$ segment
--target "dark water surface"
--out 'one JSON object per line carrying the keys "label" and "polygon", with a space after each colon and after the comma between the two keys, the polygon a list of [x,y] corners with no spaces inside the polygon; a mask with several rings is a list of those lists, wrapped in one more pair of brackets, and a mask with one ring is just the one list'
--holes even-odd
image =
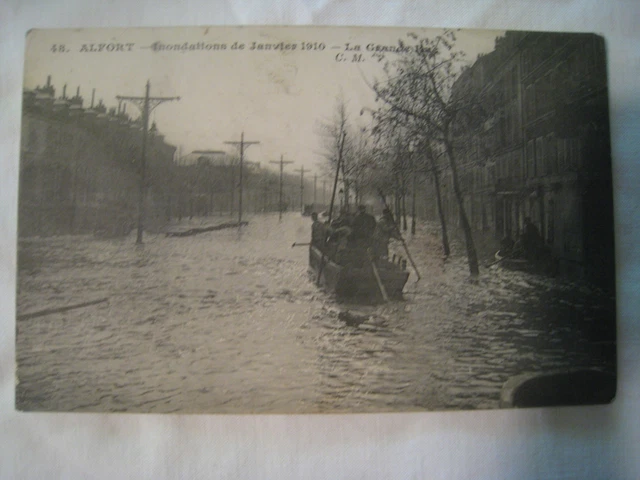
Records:
{"label": "dark water surface", "polygon": [[[24,238],[19,245],[18,314],[108,297],[105,303],[17,322],[18,408],[28,410],[166,412],[284,412],[389,411],[460,408],[497,408],[502,384],[514,374],[573,366],[613,369],[611,350],[602,347],[611,313],[609,299],[593,302],[594,291],[500,268],[484,269],[478,282],[469,282],[462,259],[442,263],[436,240],[424,228],[409,243],[425,278],[416,284],[412,275],[405,289],[405,301],[375,306],[339,304],[316,288],[307,271],[307,248],[290,248],[293,242],[308,242],[310,220],[297,214],[288,214],[280,224],[276,216],[254,216],[245,228],[224,230],[187,237],[146,236],[144,246],[134,246],[134,237],[118,240],[100,240],[89,237]],[[347,311],[364,321],[358,326],[348,326],[339,313]]]}

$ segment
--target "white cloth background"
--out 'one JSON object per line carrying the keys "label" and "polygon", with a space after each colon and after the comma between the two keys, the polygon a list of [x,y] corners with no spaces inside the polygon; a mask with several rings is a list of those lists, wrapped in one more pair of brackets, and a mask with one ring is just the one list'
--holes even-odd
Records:
{"label": "white cloth background", "polygon": [[[0,3],[0,334],[0,478],[350,478],[488,478],[640,478],[640,368],[640,334],[637,320],[640,309],[640,229],[640,183],[640,2],[591,0],[402,0],[387,2],[380,0],[284,0],[272,5],[253,0],[234,2],[197,0],[152,2],[140,0],[6,0]],[[17,179],[24,37],[27,28],[66,27],[204,25],[233,25],[237,24],[309,24],[427,26],[597,32],[606,36],[608,46],[616,211],[617,257],[619,289],[619,383],[617,400],[610,406],[500,411],[366,415],[267,416],[217,416],[57,414],[29,414],[14,412],[15,304]]]}

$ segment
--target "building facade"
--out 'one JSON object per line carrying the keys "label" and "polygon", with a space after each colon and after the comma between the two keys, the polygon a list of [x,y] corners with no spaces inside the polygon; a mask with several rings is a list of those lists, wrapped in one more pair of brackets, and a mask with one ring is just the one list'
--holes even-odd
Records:
{"label": "building facade", "polygon": [[[107,235],[127,234],[135,225],[137,214],[137,201],[140,188],[140,161],[142,141],[142,128],[140,122],[131,120],[123,109],[107,109],[101,101],[83,109],[83,100],[78,89],[74,97],[66,96],[66,86],[58,99],[49,78],[45,86],[23,92],[23,100],[19,200],[19,236],[88,233]],[[147,226],[151,228],[158,225],[167,216],[167,198],[172,186],[168,184],[172,179],[174,147],[165,143],[162,136],[152,134],[148,140],[147,159]]]}
{"label": "building facade", "polygon": [[[559,34],[524,32],[509,32],[496,41],[496,50],[479,58],[460,78],[454,89],[469,89],[481,101],[485,114],[479,128],[463,133],[456,139],[461,184],[465,199],[465,208],[479,243],[495,249],[502,238],[509,236],[515,240],[522,231],[527,216],[536,225],[547,247],[565,269],[579,271],[593,276],[613,274],[613,209],[607,85],[604,39],[588,34]],[[448,172],[443,171],[444,202],[448,223],[458,225],[458,213]]]}

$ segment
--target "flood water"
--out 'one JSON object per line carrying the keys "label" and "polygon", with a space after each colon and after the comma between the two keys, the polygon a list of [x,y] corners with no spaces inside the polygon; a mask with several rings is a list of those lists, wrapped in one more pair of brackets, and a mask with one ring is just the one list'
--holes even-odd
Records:
{"label": "flood water", "polygon": [[[526,274],[496,268],[484,269],[478,282],[470,282],[462,258],[442,262],[436,237],[425,226],[408,242],[424,278],[416,284],[412,274],[405,289],[405,301],[373,306],[340,304],[317,288],[307,270],[308,248],[292,248],[292,243],[309,241],[310,219],[290,213],[279,223],[277,215],[252,216],[247,227],[210,232],[184,238],[146,234],[144,245],[135,246],[135,233],[126,239],[106,240],[76,236],[22,239],[19,243],[18,315],[107,297],[104,303],[17,321],[17,407],[24,410],[249,413],[368,412],[498,407],[501,385],[513,374],[572,366],[614,368],[610,348],[604,348],[598,328],[611,313],[607,301],[588,305],[595,292]],[[360,319],[360,325],[346,324],[344,311]]]}

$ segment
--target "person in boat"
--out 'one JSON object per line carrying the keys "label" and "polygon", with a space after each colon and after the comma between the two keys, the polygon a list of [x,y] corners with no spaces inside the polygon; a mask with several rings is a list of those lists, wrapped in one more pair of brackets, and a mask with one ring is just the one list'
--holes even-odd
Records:
{"label": "person in boat", "polygon": [[377,223],[374,217],[366,212],[366,208],[363,204],[358,207],[358,212],[352,222],[352,230],[351,239],[355,246],[366,249],[370,247],[375,229],[376,229]]}
{"label": "person in boat", "polygon": [[352,230],[350,226],[341,226],[337,228],[331,228],[326,243],[326,255],[333,261],[341,265],[345,265],[351,263],[351,254],[350,256],[351,249],[349,243],[349,237],[351,236]]}
{"label": "person in boat", "polygon": [[374,258],[388,258],[389,253],[388,248],[389,242],[391,238],[400,239],[400,235],[390,210],[386,207],[383,211],[383,215],[377,223],[373,236],[373,242]]}
{"label": "person in boat", "polygon": [[338,216],[331,222],[331,228],[336,229],[343,227],[351,227],[352,220],[347,209],[342,207]]}
{"label": "person in boat", "polygon": [[373,236],[377,223],[374,217],[366,212],[366,206],[360,205],[356,214],[351,221],[351,232],[348,238],[347,248],[344,252],[343,261],[357,267],[361,267],[368,262],[369,252],[373,243]]}
{"label": "person in boat", "polygon": [[312,212],[311,217],[313,222],[311,232],[311,245],[317,248],[322,251],[324,250],[327,232],[326,225],[319,220],[317,212]]}

